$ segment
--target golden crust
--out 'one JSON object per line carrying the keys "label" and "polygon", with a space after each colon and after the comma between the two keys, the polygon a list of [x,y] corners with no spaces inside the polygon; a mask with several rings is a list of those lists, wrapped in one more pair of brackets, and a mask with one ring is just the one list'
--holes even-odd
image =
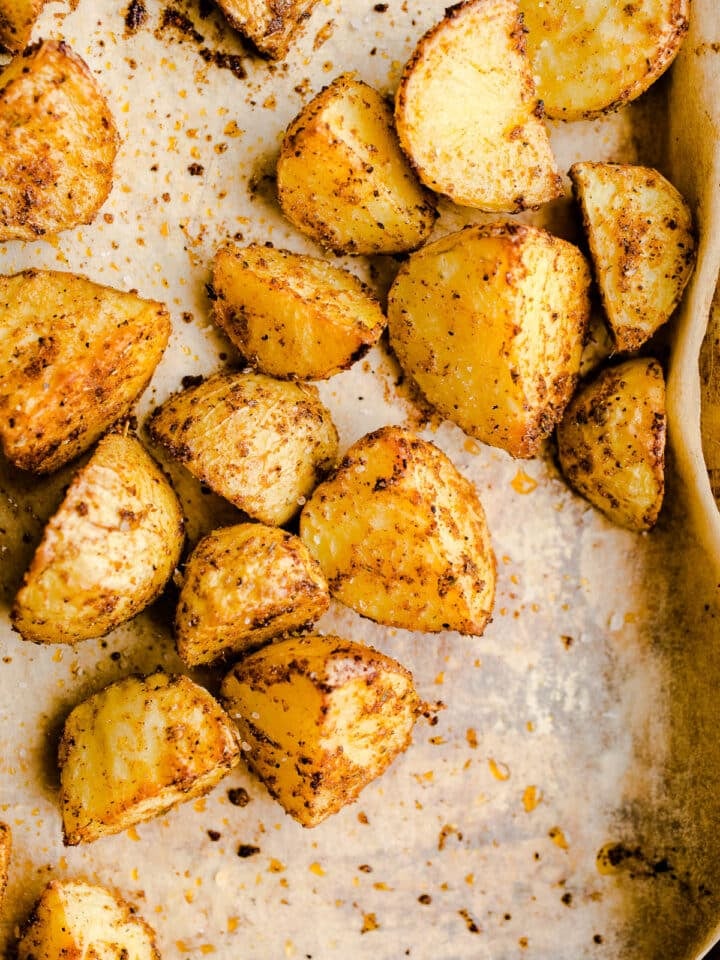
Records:
{"label": "golden crust", "polygon": [[24,49],[30,39],[33,27],[45,4],[46,0],[0,0],[0,47],[11,53],[16,53]]}
{"label": "golden crust", "polygon": [[249,39],[261,54],[273,60],[281,60],[285,58],[293,42],[301,30],[304,22],[309,16],[317,0],[215,0],[229,23],[244,36]]}

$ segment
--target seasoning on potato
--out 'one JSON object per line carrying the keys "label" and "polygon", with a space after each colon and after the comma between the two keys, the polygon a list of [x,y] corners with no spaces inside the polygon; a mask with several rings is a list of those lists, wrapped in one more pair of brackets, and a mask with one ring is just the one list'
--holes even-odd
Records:
{"label": "seasoning on potato", "polygon": [[277,169],[278,198],[284,214],[302,232],[333,252],[359,254],[390,254],[416,249],[428,238],[436,218],[435,203],[418,181],[399,147],[393,125],[391,109],[379,92],[351,74],[342,74],[306,105],[288,127],[281,146]]}
{"label": "seasoning on potato", "polygon": [[220,696],[237,725],[243,742],[250,746],[243,756],[284,810],[306,827],[313,827],[356,799],[362,789],[383,773],[395,757],[409,746],[413,725],[423,706],[415,690],[411,674],[400,663],[370,647],[333,636],[316,635],[282,640],[244,658],[225,676]]}
{"label": "seasoning on potato", "polygon": [[254,369],[279,378],[298,380],[320,380],[348,368],[375,344],[385,329],[386,321],[380,305],[368,287],[351,273],[318,258],[255,244],[245,247],[229,244],[218,250],[214,260],[212,286],[214,294],[213,311],[215,320]]}
{"label": "seasoning on potato", "polygon": [[193,665],[216,662],[219,658],[243,653],[281,634],[293,631],[315,622],[329,606],[328,587],[320,567],[299,538],[277,528],[257,523],[247,523],[215,530],[205,537],[195,548],[186,564],[175,619],[175,628],[178,653],[186,664]]}
{"label": "seasoning on potato", "polygon": [[86,450],[115,422],[126,415],[147,385],[167,345],[172,326],[165,304],[92,282],[83,276],[64,272],[30,269],[11,276],[0,276],[0,328],[4,333],[0,349],[0,442],[4,455],[17,467],[41,474],[54,471]]}
{"label": "seasoning on potato", "polygon": [[21,933],[17,948],[17,960],[61,960],[75,958],[102,958],[124,960],[160,960],[154,931],[137,913],[135,908],[104,887],[73,879],[60,880],[54,879],[45,887]]}
{"label": "seasoning on potato", "polygon": [[281,60],[285,58],[303,23],[309,16],[317,0],[237,0],[215,0],[230,24],[244,36],[249,39],[261,54],[273,60]]}
{"label": "seasoning on potato", "polygon": [[531,66],[525,51],[525,31],[516,0],[468,0],[448,8],[443,19],[423,35],[406,65],[396,95],[395,118],[399,141],[423,184],[461,205],[493,212],[514,212],[539,206],[562,195],[563,188],[542,117],[542,103],[535,90]]}
{"label": "seasoning on potato", "polygon": [[0,821],[0,905],[1,907],[8,880],[10,862],[12,851],[12,832],[10,826],[6,823]]}
{"label": "seasoning on potato", "polygon": [[151,437],[207,486],[253,518],[270,525],[282,525],[296,514],[319,480],[330,470],[336,459],[338,438],[329,410],[321,403],[316,387],[277,380],[262,374],[222,372],[169,398],[151,417],[148,426]]}
{"label": "seasoning on potato", "polygon": [[418,631],[456,630],[465,634],[481,635],[493,610],[496,574],[495,560],[483,508],[473,485],[467,481],[439,448],[402,427],[385,427],[360,439],[347,452],[334,475],[318,487],[303,509],[300,522],[301,537],[318,560],[328,581],[331,595],[359,613],[382,624]]}
{"label": "seasoning on potato", "polygon": [[669,319],[680,300],[695,264],[695,240],[692,214],[688,204],[672,184],[654,169],[637,165],[586,161],[573,164],[569,172],[581,209],[597,283],[618,351],[635,352]]}
{"label": "seasoning on potato", "polygon": [[0,0],[0,48],[12,53],[17,53],[24,49],[30,39],[33,27],[45,4],[46,0]]}
{"label": "seasoning on potato", "polygon": [[0,76],[0,243],[12,239],[33,240],[92,221],[110,192],[119,139],[113,117],[100,87],[85,62],[63,41],[45,40],[15,56]]}
{"label": "seasoning on potato", "polygon": [[88,843],[163,814],[176,805],[207,793],[239,762],[239,744],[235,727],[218,702],[204,689],[183,675],[173,676],[160,671],[147,677],[131,676],[111,684],[75,707],[65,721],[58,753],[61,786],[60,799],[65,845]]}
{"label": "seasoning on potato", "polygon": [[168,479],[134,436],[117,431],[103,437],[87,464],[77,472],[58,510],[49,521],[17,595],[11,613],[12,626],[24,639],[40,643],[74,643],[103,635],[136,615],[159,595],[178,563],[184,539],[182,511]]}
{"label": "seasoning on potato", "polygon": [[662,368],[655,359],[635,358],[603,370],[579,390],[569,405],[557,432],[559,462],[570,486],[617,524],[635,531],[648,530],[655,525],[662,505],[664,490],[664,456],[666,432],[665,385]]}
{"label": "seasoning on potato", "polygon": [[425,246],[404,263],[389,291],[388,316],[391,345],[403,367],[438,411],[483,442],[502,448],[515,457],[533,457],[562,414],[577,381],[589,308],[590,269],[579,249],[541,229],[517,223],[502,222],[469,227]]}

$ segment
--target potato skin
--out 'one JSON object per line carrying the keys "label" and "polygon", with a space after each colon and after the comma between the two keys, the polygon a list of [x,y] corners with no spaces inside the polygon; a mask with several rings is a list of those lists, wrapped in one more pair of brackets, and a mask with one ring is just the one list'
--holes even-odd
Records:
{"label": "potato skin", "polygon": [[117,833],[162,814],[178,804],[209,792],[239,761],[239,746],[234,726],[221,707],[208,692],[185,676],[172,676],[161,671],[147,677],[131,676],[112,684],[76,706],[65,721],[58,752],[61,785],[60,800],[65,845],[76,845]]}
{"label": "potato skin", "polygon": [[20,52],[27,44],[30,38],[34,24],[44,7],[46,0],[0,0],[0,47],[10,53]]}
{"label": "potato skin", "polygon": [[96,80],[83,60],[62,41],[47,40],[28,48],[14,59],[0,76],[0,243],[13,239],[32,240],[92,221],[110,192],[119,138],[111,112]]}
{"label": "potato skin", "polygon": [[282,525],[297,513],[303,500],[335,462],[338,438],[329,411],[320,401],[315,387],[276,380],[261,374],[222,372],[173,396],[154,412],[148,423],[150,436],[199,479],[251,517],[269,525]]}
{"label": "potato skin", "polygon": [[304,21],[308,18],[317,0],[215,0],[231,25],[254,44],[259,53],[273,60],[281,60],[285,58]]}
{"label": "potato skin", "polygon": [[11,613],[12,626],[25,639],[40,643],[71,643],[103,635],[137,614],[159,595],[179,561],[184,535],[182,511],[170,483],[136,438],[120,431],[105,435],[87,464],[77,472],[57,512],[49,521],[17,595]]}
{"label": "potato skin", "polygon": [[331,595],[366,617],[386,625],[430,632],[454,630],[467,634],[482,635],[494,605],[496,566],[483,509],[474,487],[438,448],[402,427],[385,427],[363,437],[348,450],[335,474],[317,488],[301,513],[300,534],[328,578]]}
{"label": "potato skin", "polygon": [[54,471],[89,448],[115,422],[126,415],[148,383],[167,345],[171,329],[169,313],[162,303],[94,283],[83,276],[64,272],[29,269],[11,276],[0,276],[0,320],[4,333],[0,362],[0,441],[5,456],[19,468],[42,474]]}
{"label": "potato skin", "polygon": [[228,243],[217,252],[213,267],[213,318],[250,364],[259,371],[282,379],[303,380],[325,379],[349,367],[378,341],[387,323],[379,303],[368,287],[352,274],[321,259],[259,245],[243,247]]}
{"label": "potato skin", "polygon": [[0,906],[1,908],[8,880],[10,862],[12,853],[12,832],[10,826],[4,822],[0,822]]}
{"label": "potato skin", "polygon": [[365,645],[332,636],[315,635],[286,639],[248,656],[235,665],[223,681],[221,695],[227,709],[236,722],[242,741],[250,746],[243,756],[285,810],[305,827],[313,827],[354,800],[370,781],[381,775],[394,758],[408,747],[414,722],[422,708],[409,671],[398,662]]}
{"label": "potato skin", "polygon": [[615,523],[631,530],[641,531],[651,529],[657,521],[664,495],[664,454],[666,434],[665,386],[662,368],[655,359],[635,358],[603,370],[579,390],[569,405],[557,432],[559,462],[570,485]]}
{"label": "potato skin", "polygon": [[516,223],[501,222],[470,227],[445,237],[412,254],[399,271],[387,297],[390,343],[402,366],[437,410],[470,434],[517,457],[533,457],[560,418],[577,382],[589,309],[590,268],[577,247],[538,228]]}
{"label": "potato skin", "polygon": [[329,606],[328,586],[319,566],[300,539],[278,528],[252,522],[215,530],[200,541],[187,561],[175,619],[175,628],[178,653],[187,665],[215,662],[222,657],[241,654],[283,633],[291,632],[317,620]]}

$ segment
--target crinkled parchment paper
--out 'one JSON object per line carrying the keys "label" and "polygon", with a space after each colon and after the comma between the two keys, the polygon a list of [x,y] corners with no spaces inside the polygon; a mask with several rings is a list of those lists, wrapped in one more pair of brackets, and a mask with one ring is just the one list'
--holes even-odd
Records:
{"label": "crinkled parchment paper", "polygon": [[[720,912],[720,631],[715,604],[716,578],[687,511],[693,494],[671,467],[665,508],[656,531],[643,537],[614,528],[564,486],[551,454],[523,463],[471,440],[449,423],[424,418],[398,380],[398,370],[383,345],[353,369],[320,386],[340,430],[342,447],[381,423],[410,423],[445,450],[476,485],[485,504],[500,569],[495,617],[482,639],[387,630],[335,606],[320,626],[376,645],[410,666],[425,700],[443,703],[434,725],[419,723],[413,746],[348,809],[309,832],[288,818],[245,769],[238,769],[208,797],[123,834],[70,850],[61,847],[55,755],[59,729],[70,707],[111,681],[136,670],[180,669],[171,638],[172,596],[102,641],[46,649],[23,642],[9,630],[6,607],[71,471],[39,482],[0,468],[1,815],[14,829],[15,853],[0,931],[2,956],[43,885],[52,876],[81,876],[118,888],[156,928],[164,960],[298,958],[478,960],[691,959],[711,942]],[[113,191],[96,223],[45,242],[0,247],[0,268],[7,273],[33,265],[67,269],[168,302],[175,323],[171,346],[137,411],[140,417],[189,377],[238,359],[210,323],[206,285],[212,253],[228,236],[313,251],[279,216],[271,174],[282,131],[308,97],[341,71],[351,69],[389,94],[420,32],[442,15],[445,0],[329,0],[319,3],[286,63],[272,66],[251,57],[217,14],[193,0],[146,0],[147,19],[134,30],[126,29],[124,0],[80,0],[75,9],[49,3],[35,36],[62,35],[98,73],[124,136]],[[563,170],[578,159],[638,160],[657,165],[687,192],[698,216],[702,240],[698,280],[683,321],[702,336],[717,268],[717,166],[706,138],[717,138],[703,84],[709,62],[718,63],[715,0],[697,0],[692,33],[676,66],[641,101],[602,121],[552,126],[553,143]],[[189,517],[190,539],[236,514],[172,468]],[[568,198],[528,217],[577,239],[577,217]],[[393,273],[394,261],[343,260],[383,293]],[[437,231],[442,234],[481,215],[444,204]],[[209,672],[196,676],[215,691],[219,678]],[[682,375],[697,389],[697,363]],[[258,848],[253,856],[239,857],[240,844]]]}

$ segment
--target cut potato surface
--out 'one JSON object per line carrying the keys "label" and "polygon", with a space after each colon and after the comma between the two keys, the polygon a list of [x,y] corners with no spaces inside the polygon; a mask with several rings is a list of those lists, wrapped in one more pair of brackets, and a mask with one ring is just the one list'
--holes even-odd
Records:
{"label": "cut potato surface", "polygon": [[62,41],[46,40],[16,56],[0,76],[0,243],[12,239],[31,240],[91,222],[109,194],[119,139],[112,115],[100,88],[84,61]]}
{"label": "cut potato surface", "polygon": [[690,0],[635,0],[631,4],[621,0],[553,0],[543,3],[532,0],[519,0],[528,30],[528,50],[547,117],[570,120],[593,117],[617,108],[639,96],[670,66],[688,29]]}
{"label": "cut potato surface", "polygon": [[390,342],[404,370],[415,380],[432,405],[474,437],[519,457],[533,457],[559,420],[577,382],[589,309],[589,268],[578,248],[537,228],[514,223],[499,223],[470,227],[436,241],[413,254],[401,268],[387,298]]}
{"label": "cut potato surface", "polygon": [[212,285],[215,297],[213,308],[215,320],[251,365],[260,371],[279,378],[302,380],[324,379],[352,365],[380,338],[386,323],[382,309],[368,287],[352,274],[321,259],[259,245],[243,247],[230,244],[218,250],[214,262]]}
{"label": "cut potato surface", "polygon": [[474,487],[457,470],[450,460],[434,445],[400,427],[385,427],[362,438],[348,450],[336,473],[317,488],[301,514],[300,528],[302,537],[328,579],[331,595],[361,614],[380,623],[417,631],[455,630],[467,634],[482,634],[493,609],[495,586],[495,562],[484,512]]}
{"label": "cut potato surface", "polygon": [[317,0],[257,0],[215,0],[231,25],[252,42],[259,52],[274,60],[280,60],[285,57],[303,22],[309,15]]}
{"label": "cut potato surface", "polygon": [[159,595],[178,563],[184,538],[182,511],[167,478],[135,437],[118,432],[105,435],[87,464],[75,476],[60,507],[48,524],[10,612],[13,627],[25,639],[40,643],[70,643],[101,636],[137,614]]}
{"label": "cut potato surface", "polygon": [[581,162],[573,165],[570,170],[573,188],[581,208],[598,286],[618,351],[636,351],[661,326],[669,319],[680,300],[695,264],[695,241],[692,215],[688,205],[673,185],[654,169],[636,165],[592,162]]}
{"label": "cut potato surface", "polygon": [[283,640],[243,659],[224,679],[221,697],[239,729],[242,741],[250,746],[244,757],[285,810],[305,827],[312,827],[355,800],[362,789],[381,774],[410,743],[413,725],[422,707],[408,670],[396,661],[367,646],[333,636],[312,636]]}
{"label": "cut potato surface", "polygon": [[30,38],[34,24],[47,0],[0,0],[0,47],[12,53],[16,53],[22,50],[27,44]]}
{"label": "cut potato surface", "polygon": [[187,678],[159,672],[146,678],[132,676],[110,685],[74,708],[66,719],[59,747],[61,790],[60,800],[65,844],[74,845],[93,841],[161,815],[177,804],[205,794],[222,779],[239,760],[239,747],[235,728],[221,707],[208,692]]}
{"label": "cut potato surface", "polygon": [[563,194],[563,188],[542,119],[542,106],[535,91],[531,67],[525,51],[525,33],[516,0],[469,0],[448,8],[444,18],[421,38],[405,68],[396,97],[395,116],[399,141],[423,183],[458,204],[493,212],[513,212],[538,206]]}

